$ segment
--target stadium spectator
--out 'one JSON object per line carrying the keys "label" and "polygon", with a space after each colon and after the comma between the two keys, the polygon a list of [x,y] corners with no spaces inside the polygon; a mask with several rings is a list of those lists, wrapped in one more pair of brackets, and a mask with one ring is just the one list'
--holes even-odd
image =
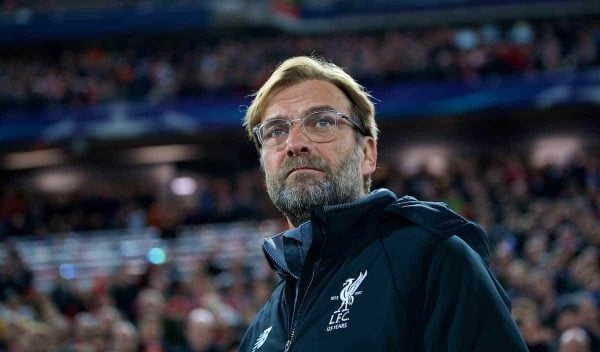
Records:
{"label": "stadium spectator", "polygon": [[129,322],[123,321],[118,321],[112,327],[110,339],[111,343],[108,352],[139,352],[138,335],[137,330],[133,324]]}
{"label": "stadium spectator", "polygon": [[222,350],[215,345],[217,329],[217,321],[211,312],[206,309],[198,308],[189,312],[186,320],[185,329],[185,344],[176,349],[177,352],[217,352]]}
{"label": "stadium spectator", "polygon": [[591,352],[589,344],[589,339],[586,333],[583,329],[579,328],[574,328],[564,332],[560,338],[560,343],[559,347],[558,352]]}

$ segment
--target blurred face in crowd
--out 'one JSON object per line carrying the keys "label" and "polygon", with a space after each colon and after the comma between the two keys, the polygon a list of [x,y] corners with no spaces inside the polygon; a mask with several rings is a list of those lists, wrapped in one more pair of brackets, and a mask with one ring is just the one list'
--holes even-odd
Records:
{"label": "blurred face in crowd", "polygon": [[211,346],[214,336],[213,328],[211,325],[204,322],[194,322],[188,325],[186,335],[190,348],[195,352],[201,352],[205,350]]}
{"label": "blurred face in crowd", "polygon": [[134,326],[127,322],[117,322],[114,326],[112,330],[112,336],[113,350],[116,352],[133,352],[137,351],[138,347],[138,336]]}
{"label": "blurred face in crowd", "polygon": [[139,335],[139,339],[142,345],[150,345],[161,341],[164,334],[162,322],[159,317],[147,316],[141,318],[138,324]]}
{"label": "blurred face in crowd", "polygon": [[566,331],[573,328],[577,327],[579,323],[577,312],[574,308],[569,308],[561,311],[558,315],[556,325],[557,329],[562,332]]}
{"label": "blurred face in crowd", "polygon": [[55,350],[54,342],[50,335],[48,331],[32,331],[27,329],[20,335],[21,351],[26,352],[50,352]]}
{"label": "blurred face in crowd", "polygon": [[591,352],[591,351],[588,346],[584,343],[579,341],[573,340],[570,341],[560,345],[559,352]]}
{"label": "blurred face in crowd", "polygon": [[563,333],[560,338],[560,344],[557,352],[591,352],[589,344],[589,339],[585,331],[579,328],[574,328]]}
{"label": "blurred face in crowd", "polygon": [[160,315],[163,309],[164,305],[164,298],[161,292],[155,289],[149,288],[144,290],[139,294],[137,298],[138,310],[138,315],[148,315],[155,316]]}
{"label": "blurred face in crowd", "polygon": [[98,331],[102,334],[109,334],[112,328],[120,319],[120,314],[117,309],[113,306],[105,306],[100,308],[96,315],[98,326]]}
{"label": "blurred face in crowd", "polygon": [[[261,150],[261,163],[264,169],[268,194],[275,205],[288,219],[291,225],[296,226],[310,219],[310,208],[331,204],[338,204],[353,201],[366,193],[362,180],[375,170],[376,154],[375,141],[370,137],[364,137],[357,143],[355,128],[349,123],[339,122],[335,139],[327,142],[314,142],[303,132],[298,120],[291,127],[285,143],[280,146],[270,148],[263,146]],[[312,112],[322,110],[334,110],[351,117],[351,103],[341,90],[329,82],[317,80],[309,80],[277,90],[269,99],[261,122],[274,118],[293,119],[300,119]]]}
{"label": "blurred face in crowd", "polygon": [[75,316],[74,325],[75,323],[75,335],[78,341],[85,341],[95,334],[98,329],[98,324],[96,318],[92,314],[85,312],[79,313]]}
{"label": "blurred face in crowd", "polygon": [[581,301],[577,309],[578,316],[580,325],[586,327],[592,327],[596,325],[600,320],[600,311],[593,300],[591,298],[587,298]]}
{"label": "blurred face in crowd", "polygon": [[215,327],[216,329],[214,318],[211,313],[202,309],[198,309],[191,312],[186,324],[186,332],[185,334],[189,349],[194,352],[202,352],[208,349],[213,343],[215,335]]}

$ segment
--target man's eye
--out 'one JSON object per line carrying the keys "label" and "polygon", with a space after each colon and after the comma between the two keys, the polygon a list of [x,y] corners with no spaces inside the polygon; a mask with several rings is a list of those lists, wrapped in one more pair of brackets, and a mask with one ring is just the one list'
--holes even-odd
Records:
{"label": "man's eye", "polygon": [[272,126],[265,129],[264,138],[278,138],[282,136],[286,133],[285,128],[282,126]]}
{"label": "man's eye", "polygon": [[310,126],[320,129],[328,128],[334,125],[335,124],[334,120],[331,116],[323,115],[321,116],[315,117],[313,121],[311,122]]}

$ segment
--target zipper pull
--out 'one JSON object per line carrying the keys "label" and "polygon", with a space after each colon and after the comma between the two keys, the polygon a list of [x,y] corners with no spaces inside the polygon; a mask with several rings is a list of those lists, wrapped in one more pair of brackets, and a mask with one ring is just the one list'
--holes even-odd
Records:
{"label": "zipper pull", "polygon": [[284,352],[288,352],[291,344],[291,339],[287,340],[287,341],[284,348]]}

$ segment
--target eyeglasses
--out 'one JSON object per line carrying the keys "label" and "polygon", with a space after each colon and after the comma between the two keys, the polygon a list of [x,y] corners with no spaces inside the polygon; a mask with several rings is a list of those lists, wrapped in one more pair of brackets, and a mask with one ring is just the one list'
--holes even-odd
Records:
{"label": "eyeglasses", "polygon": [[293,123],[299,121],[303,132],[311,141],[318,143],[330,142],[335,139],[339,131],[338,124],[341,121],[348,123],[359,131],[362,135],[368,135],[363,128],[343,113],[331,110],[313,112],[301,118],[292,120],[277,118],[267,120],[252,128],[259,142],[260,146],[267,148],[275,148],[284,145],[288,138]]}

